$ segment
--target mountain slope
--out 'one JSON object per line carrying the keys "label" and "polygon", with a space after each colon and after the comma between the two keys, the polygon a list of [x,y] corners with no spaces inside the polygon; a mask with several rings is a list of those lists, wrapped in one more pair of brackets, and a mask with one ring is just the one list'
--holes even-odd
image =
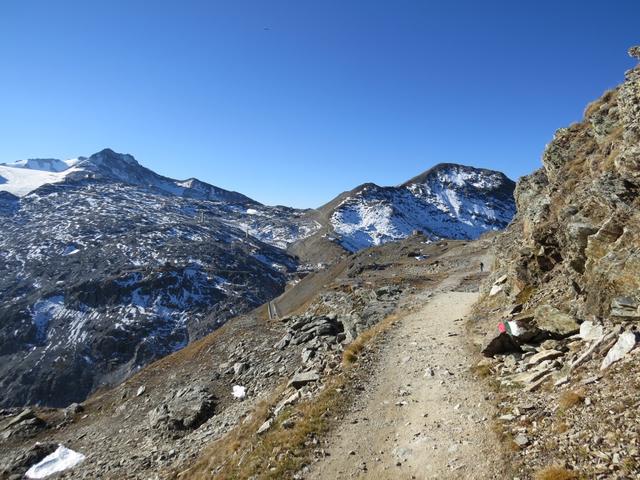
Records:
{"label": "mountain slope", "polygon": [[280,248],[316,229],[316,223],[305,220],[305,211],[265,206],[245,196],[194,180],[179,182],[158,175],[138,164],[133,157],[106,150],[73,162],[29,161],[17,166],[0,166],[0,174],[9,179],[0,192],[0,260],[0,393],[0,405],[46,404],[63,405],[82,399],[99,385],[119,381],[143,366],[212,331],[229,318],[263,304],[283,291],[289,276],[296,270],[296,261]]}
{"label": "mountain slope", "polygon": [[503,229],[509,223],[515,212],[513,193],[515,183],[499,172],[452,164],[440,164],[397,187],[381,187],[371,183],[365,184],[345,194],[323,207],[339,243],[348,250],[353,251],[406,237],[416,230],[420,230],[432,239],[439,238],[472,239],[487,231]]}

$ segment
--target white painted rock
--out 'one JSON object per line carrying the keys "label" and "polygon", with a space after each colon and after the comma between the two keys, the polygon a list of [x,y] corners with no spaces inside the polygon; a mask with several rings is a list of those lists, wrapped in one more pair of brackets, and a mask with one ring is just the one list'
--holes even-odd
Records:
{"label": "white painted rock", "polygon": [[580,325],[580,329],[579,334],[580,338],[585,341],[591,341],[599,339],[603,333],[603,329],[602,325],[594,325],[594,323],[590,321],[585,321]]}
{"label": "white painted rock", "polygon": [[627,331],[621,334],[615,344],[608,352],[601,366],[601,371],[607,368],[612,364],[620,360],[636,346],[637,342],[637,338],[635,333]]}
{"label": "white painted rock", "polygon": [[502,291],[503,287],[500,285],[493,285],[490,291],[489,296],[493,296],[497,294]]}
{"label": "white painted rock", "polygon": [[239,399],[243,399],[246,395],[246,388],[243,386],[238,385],[234,385],[232,388],[232,393],[233,397]]}

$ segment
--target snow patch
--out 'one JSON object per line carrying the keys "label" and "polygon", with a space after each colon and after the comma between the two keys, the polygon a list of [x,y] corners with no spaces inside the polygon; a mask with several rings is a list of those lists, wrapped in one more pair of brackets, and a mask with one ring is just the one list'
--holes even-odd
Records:
{"label": "snow patch", "polygon": [[47,456],[42,460],[28,469],[26,473],[26,477],[32,479],[41,479],[56,473],[72,468],[85,460],[86,456],[67,448],[60,444],[57,449],[51,454]]}
{"label": "snow patch", "polygon": [[8,165],[0,165],[0,175],[4,180],[0,185],[0,191],[6,191],[18,197],[22,197],[42,186],[41,185],[58,183],[64,181],[69,174],[81,170],[74,167],[61,171],[51,171],[33,170],[25,168],[6,166]]}

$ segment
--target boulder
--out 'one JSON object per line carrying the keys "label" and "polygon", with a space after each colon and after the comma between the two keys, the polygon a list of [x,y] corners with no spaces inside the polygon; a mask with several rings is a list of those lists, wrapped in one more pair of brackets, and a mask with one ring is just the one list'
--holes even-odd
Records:
{"label": "boulder", "polygon": [[514,443],[521,448],[526,446],[530,443],[528,437],[523,434],[518,434],[514,439]]}
{"label": "boulder", "polygon": [[520,352],[521,350],[519,346],[512,336],[507,333],[506,330],[500,330],[496,328],[486,334],[483,340],[481,348],[481,353],[487,357],[491,357],[497,354],[513,352]]}
{"label": "boulder", "polygon": [[596,325],[590,321],[584,321],[580,326],[579,335],[582,340],[587,341],[593,341],[598,339],[602,337],[603,333],[603,325]]}
{"label": "boulder", "polygon": [[289,381],[288,386],[298,389],[309,383],[316,382],[320,379],[318,372],[314,370],[297,374]]}
{"label": "boulder", "polygon": [[0,424],[0,439],[7,439],[11,437],[28,437],[47,427],[47,423],[39,417],[36,414],[31,408],[26,408],[17,415],[9,418],[8,420]]}
{"label": "boulder", "polygon": [[73,402],[75,403],[70,404],[64,411],[65,416],[67,417],[71,417],[78,414],[84,412],[84,408],[81,404]]}
{"label": "boulder", "polygon": [[535,323],[538,329],[548,333],[551,337],[558,338],[563,338],[579,332],[580,326],[574,317],[559,310],[549,305],[542,305],[535,310]]}
{"label": "boulder", "polygon": [[148,416],[150,424],[153,428],[161,428],[171,430],[181,430],[194,429],[198,427],[208,420],[214,414],[215,408],[215,398],[205,389],[201,387],[195,387],[189,386],[165,397],[163,403],[149,412]]}
{"label": "boulder", "polygon": [[21,450],[11,458],[5,459],[0,465],[0,478],[23,478],[25,473],[32,465],[36,464],[59,448],[57,443],[45,442],[47,443],[37,443],[30,447]]}
{"label": "boulder", "polygon": [[267,420],[258,428],[259,429],[255,432],[259,435],[263,434],[265,432],[270,429],[275,419],[271,418]]}
{"label": "boulder", "polygon": [[528,359],[528,365],[536,365],[546,360],[552,360],[561,357],[563,353],[556,350],[550,349],[548,350],[543,350],[535,354]]}
{"label": "boulder", "polygon": [[242,362],[236,362],[233,366],[234,375],[236,376],[240,375],[247,370],[248,367],[246,363]]}
{"label": "boulder", "polygon": [[274,410],[274,416],[277,416],[280,412],[283,409],[287,406],[292,405],[298,401],[301,397],[301,393],[300,392],[296,390],[293,394],[281,401],[277,404]]}
{"label": "boulder", "polygon": [[286,333],[279,342],[277,342],[274,346],[275,349],[279,350],[283,350],[289,343],[292,339],[293,338],[291,334],[292,333]]}
{"label": "boulder", "polygon": [[501,285],[493,285],[489,293],[489,296],[494,296],[501,292],[503,290],[503,286]]}
{"label": "boulder", "polygon": [[539,364],[535,369],[525,372],[517,374],[511,379],[515,382],[520,383],[526,386],[530,386],[539,380],[547,376],[553,372],[553,369],[547,365],[543,364]]}
{"label": "boulder", "polygon": [[608,368],[611,364],[620,360],[634,348],[638,342],[638,335],[634,332],[627,331],[621,334],[615,344],[611,347],[601,365],[601,370]]}
{"label": "boulder", "polygon": [[634,297],[623,296],[614,298],[611,303],[611,307],[610,316],[615,317],[629,318],[631,319],[640,318],[639,303]]}

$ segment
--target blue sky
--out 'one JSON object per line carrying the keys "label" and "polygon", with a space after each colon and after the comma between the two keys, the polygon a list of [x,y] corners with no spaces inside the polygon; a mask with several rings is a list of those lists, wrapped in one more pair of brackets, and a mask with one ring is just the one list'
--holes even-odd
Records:
{"label": "blue sky", "polygon": [[90,154],[105,147],[133,154],[140,162],[162,174],[178,178],[194,177],[243,193],[265,203],[309,207],[319,206],[341,192],[369,180],[386,186],[400,183],[439,162],[455,162],[502,170],[514,179],[539,167],[541,152],[556,128],[580,119],[586,104],[620,82],[633,61],[625,53],[629,46],[640,43],[640,1],[625,1],[395,1],[301,0],[168,1],[110,0],[105,2],[3,0],[0,5],[0,162],[35,157],[67,158]]}

